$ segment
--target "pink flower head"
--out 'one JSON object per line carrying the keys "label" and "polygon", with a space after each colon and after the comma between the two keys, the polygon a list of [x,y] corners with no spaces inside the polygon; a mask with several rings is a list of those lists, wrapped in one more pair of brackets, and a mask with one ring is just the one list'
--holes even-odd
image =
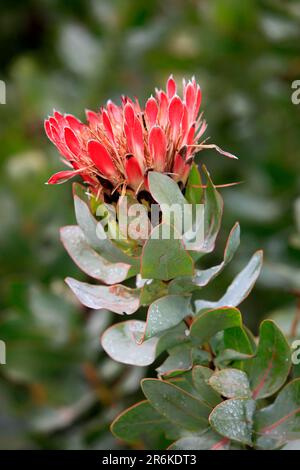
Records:
{"label": "pink flower head", "polygon": [[125,186],[137,192],[148,188],[147,175],[150,170],[166,173],[185,185],[195,153],[204,148],[213,147],[222,153],[233,157],[212,144],[208,145],[199,142],[207,126],[199,111],[201,103],[201,90],[194,78],[187,83],[183,82],[183,98],[178,97],[176,83],[171,75],[167,82],[167,91],[156,90],[155,97],[151,96],[142,110],[137,99],[133,100],[127,97],[122,97],[122,102],[119,106],[111,101],[97,112],[86,111],[87,123],[83,123],[71,115],[63,115],[56,111],[49,119],[45,120],[45,130],[48,137],[57,147],[69,169],[55,174],[49,179],[48,184],[61,183],[79,174],[94,193],[110,193],[115,190],[121,191]]}

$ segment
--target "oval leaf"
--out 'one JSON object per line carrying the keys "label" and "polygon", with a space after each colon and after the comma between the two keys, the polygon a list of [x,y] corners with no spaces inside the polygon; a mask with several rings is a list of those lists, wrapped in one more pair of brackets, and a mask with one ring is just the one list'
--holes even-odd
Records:
{"label": "oval leaf", "polygon": [[175,295],[170,295],[160,298],[151,304],[148,310],[145,333],[144,338],[147,339],[173,327],[179,324],[184,317],[191,315],[190,297],[179,296]]}
{"label": "oval leaf", "polygon": [[229,329],[224,331],[224,345],[226,349],[230,349],[242,353],[250,355],[254,353],[255,349],[254,348],[255,346],[250,339],[247,333],[247,330],[243,327],[237,327]]}
{"label": "oval leaf", "polygon": [[73,260],[83,272],[94,278],[102,281],[108,284],[113,284],[121,282],[126,279],[130,268],[130,264],[118,263],[111,263],[97,253],[88,243],[82,231],[79,226],[67,226],[62,228],[60,232],[63,245]]}
{"label": "oval leaf", "polygon": [[[180,234],[182,231],[182,222],[184,214],[186,215],[186,219],[192,223],[192,206],[187,201],[180,190],[178,184],[170,177],[164,174],[156,172],[151,172],[148,174],[149,188],[152,196],[160,206],[162,213],[162,221],[167,224],[174,224]],[[175,208],[175,204],[179,210],[179,218],[172,221],[171,218],[173,215],[170,211],[171,207]],[[188,230],[190,226],[184,228]]]}
{"label": "oval leaf", "polygon": [[118,284],[111,286],[101,286],[93,285],[76,280],[71,277],[66,278],[66,282],[78,299],[83,305],[93,309],[99,309],[104,308],[119,314],[131,314],[138,310],[140,303],[139,297],[140,293],[140,289],[132,289]]}
{"label": "oval leaf", "polygon": [[216,372],[209,378],[208,382],[211,387],[224,397],[229,398],[247,398],[251,397],[251,393],[250,388],[249,381],[246,373],[240,370],[231,368],[233,369],[228,368]]}
{"label": "oval leaf", "polygon": [[192,431],[200,431],[205,429],[208,427],[208,423],[207,419],[209,414],[210,408],[188,393],[174,385],[167,382],[156,379],[144,379],[142,382],[142,388],[144,393],[154,408],[172,422],[184,429]]}
{"label": "oval leaf", "polygon": [[162,433],[173,425],[163,416],[154,409],[149,402],[145,400],[134,405],[122,413],[115,419],[111,425],[111,432],[118,438],[128,442],[135,442],[139,440],[147,440],[147,437]]}
{"label": "oval leaf", "polygon": [[187,345],[178,345],[170,350],[167,358],[156,370],[160,376],[165,376],[172,377],[182,373],[184,371],[191,369],[193,361],[192,360],[192,352],[191,348]]}
{"label": "oval leaf", "polygon": [[143,248],[142,257],[141,275],[145,279],[155,279],[167,281],[178,276],[193,275],[194,271],[194,264],[192,259],[185,249],[181,240],[175,237],[175,231],[173,227],[166,224],[160,224],[154,228],[149,239],[148,239]]}
{"label": "oval leaf", "polygon": [[199,287],[203,287],[207,285],[211,281],[219,274],[221,273],[226,266],[232,259],[240,243],[240,228],[237,222],[232,229],[229,235],[224,252],[224,257],[223,261],[219,265],[203,270],[197,270],[192,282],[195,286]]}
{"label": "oval leaf", "polygon": [[202,185],[201,176],[197,166],[194,162],[193,164],[190,171],[188,181],[186,187],[185,193],[185,197],[189,203],[194,204],[198,204],[200,203],[203,190]]}
{"label": "oval leaf", "polygon": [[201,400],[205,402],[209,407],[213,408],[220,403],[222,399],[218,393],[207,383],[209,379],[213,373],[208,367],[200,366],[195,366],[192,371],[193,383]]}
{"label": "oval leaf", "polygon": [[254,400],[243,398],[234,398],[225,401],[217,406],[210,415],[209,420],[212,427],[215,431],[227,438],[245,444],[252,446],[252,436],[253,416],[256,404]]}
{"label": "oval leaf", "polygon": [[201,300],[195,302],[196,308],[198,312],[210,308],[214,308],[226,306],[238,306],[248,295],[252,289],[258,277],[261,270],[262,264],[262,251],[257,251],[252,257],[246,266],[236,277],[232,283],[228,288],[226,292],[222,298],[218,301],[214,302],[209,301]]}
{"label": "oval leaf", "polygon": [[287,385],[281,390],[273,404],[258,411],[255,415],[254,423],[256,442],[255,441],[257,447],[265,449],[274,449],[279,447],[289,441],[300,439],[300,379],[296,379]]}
{"label": "oval leaf", "polygon": [[238,309],[227,307],[217,309],[208,311],[203,313],[194,320],[190,330],[192,339],[193,337],[197,343],[201,345],[208,340],[217,333],[224,330],[228,328],[238,327],[242,327],[242,321],[241,314]]}
{"label": "oval leaf", "polygon": [[253,391],[253,398],[258,399],[268,397],[277,391],[285,382],[289,372],[291,364],[291,357],[290,348],[283,334],[272,320],[264,320],[260,327],[260,340],[255,358],[247,362],[247,369],[251,387]]}
{"label": "oval leaf", "polygon": [[239,245],[240,241],[240,228],[237,222],[232,229],[229,235],[226,245],[224,253],[224,257],[223,261],[219,265],[203,270],[196,270],[194,277],[178,277],[171,281],[169,285],[169,292],[171,293],[178,294],[189,293],[207,285],[210,282],[218,275],[222,272],[226,265],[230,262],[234,255]]}
{"label": "oval leaf", "polygon": [[221,222],[222,218],[223,208],[223,201],[220,195],[217,191],[215,187],[205,166],[202,167],[204,171],[207,179],[207,185],[205,190],[204,213],[204,242],[194,251],[198,251],[204,254],[212,252],[215,246],[215,242],[220,229]]}
{"label": "oval leaf", "polygon": [[129,320],[129,321],[117,323],[106,330],[102,335],[101,342],[103,348],[110,357],[116,361],[121,363],[139,366],[146,366],[151,364],[155,360],[157,348],[158,340],[157,338],[153,338],[140,344],[138,343],[137,338],[144,333],[145,323],[141,321]]}

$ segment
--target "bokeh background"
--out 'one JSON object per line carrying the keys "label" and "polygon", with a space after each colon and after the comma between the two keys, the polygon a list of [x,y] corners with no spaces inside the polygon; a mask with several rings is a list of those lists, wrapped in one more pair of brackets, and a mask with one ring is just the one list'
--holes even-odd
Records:
{"label": "bokeh background", "polygon": [[90,312],[80,307],[64,284],[66,274],[84,279],[63,249],[59,240],[59,227],[74,222],[71,185],[48,186],[44,184],[52,173],[62,168],[56,150],[47,140],[43,131],[43,119],[55,108],[84,118],[84,108],[96,108],[110,98],[117,99],[120,94],[137,95],[143,102],[156,86],[163,87],[170,72],[178,79],[195,75],[203,90],[203,108],[212,142],[239,156],[239,161],[230,160],[208,150],[199,154],[199,161],[207,165],[217,185],[242,180],[242,185],[221,189],[225,204],[224,221],[216,252],[207,262],[220,260],[228,231],[237,219],[242,223],[242,241],[238,254],[222,276],[203,293],[204,298],[217,299],[237,272],[257,248],[264,248],[265,265],[257,286],[242,307],[246,323],[255,329],[263,317],[274,315],[287,332],[293,315],[300,286],[300,203],[296,201],[300,193],[300,107],[291,103],[292,82],[300,78],[300,1],[274,0],[72,0],[1,0],[0,21],[0,78],[7,84],[7,105],[0,105],[0,272],[0,338],[7,343],[7,365],[0,365],[0,448],[71,449],[104,449],[125,448],[109,433],[109,424],[116,414],[140,398],[139,379],[146,374],[155,375],[154,370],[126,367],[112,362],[100,349],[99,334],[113,319],[109,312]]}

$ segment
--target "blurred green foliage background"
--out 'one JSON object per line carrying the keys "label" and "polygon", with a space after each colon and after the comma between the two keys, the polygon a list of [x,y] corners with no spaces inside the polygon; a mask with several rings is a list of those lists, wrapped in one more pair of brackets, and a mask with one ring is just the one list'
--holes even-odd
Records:
{"label": "blurred green foliage background", "polygon": [[87,449],[124,448],[109,432],[108,427],[114,416],[139,398],[139,380],[147,371],[113,363],[100,349],[99,334],[113,320],[110,312],[90,312],[80,307],[64,284],[65,275],[83,278],[61,246],[58,227],[74,222],[74,217],[70,184],[52,187],[44,184],[52,173],[62,168],[57,152],[44,136],[43,119],[55,108],[84,118],[84,108],[96,108],[109,98],[116,99],[122,94],[137,95],[143,103],[156,87],[163,87],[170,72],[178,79],[195,75],[203,90],[203,109],[209,125],[207,133],[213,142],[239,156],[239,161],[230,160],[208,150],[199,154],[199,161],[207,165],[216,184],[244,181],[241,185],[220,190],[225,200],[224,222],[216,253],[207,262],[219,261],[230,228],[237,219],[241,222],[242,241],[239,253],[231,267],[203,293],[204,298],[218,298],[239,268],[257,248],[265,250],[265,266],[258,285],[242,307],[246,322],[255,330],[260,319],[274,313],[284,326],[295,310],[295,296],[300,288],[300,205],[296,198],[300,195],[300,105],[291,104],[292,82],[300,77],[300,2],[273,0],[72,0],[2,0],[0,16],[0,77],[7,85],[7,105],[0,105],[0,211],[1,215],[0,234],[1,277],[0,292],[0,338],[7,343],[7,365],[0,365],[0,448],[36,448]]}

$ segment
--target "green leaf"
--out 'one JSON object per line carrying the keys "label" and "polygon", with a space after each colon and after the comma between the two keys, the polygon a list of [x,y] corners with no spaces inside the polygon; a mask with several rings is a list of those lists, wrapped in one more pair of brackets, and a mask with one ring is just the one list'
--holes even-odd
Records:
{"label": "green leaf", "polygon": [[194,162],[193,164],[190,171],[185,192],[185,197],[189,203],[194,204],[199,204],[201,200],[201,198],[203,191],[201,177],[200,173],[196,164]]}
{"label": "green leaf", "polygon": [[210,407],[213,408],[220,403],[222,399],[219,394],[215,392],[215,391],[208,383],[208,381],[211,376],[213,372],[207,367],[201,366],[194,366],[192,372],[193,382],[196,390],[199,395],[200,399]]}
{"label": "green leaf", "polygon": [[192,351],[190,346],[184,344],[176,346],[169,351],[168,350],[169,356],[156,370],[160,376],[175,376],[182,373],[184,371],[191,369],[192,365]]}
{"label": "green leaf", "polygon": [[[178,276],[193,275],[194,269],[194,264],[192,259],[185,249],[181,240],[175,236],[175,229],[165,224],[160,224],[154,228],[149,239],[147,241],[144,246],[142,254],[141,267],[141,274],[144,279],[157,279],[167,281]],[[166,233],[169,234],[167,238]]]}
{"label": "green leaf", "polygon": [[193,396],[197,399],[199,399],[199,396],[194,386],[192,379],[192,372],[190,371],[186,371],[181,374],[173,377],[169,377],[167,380],[167,383],[171,383],[173,385],[177,386],[177,387]]}
{"label": "green leaf", "polygon": [[225,329],[223,338],[224,342],[225,349],[230,349],[245,354],[250,355],[254,353],[254,349],[244,327],[234,327],[236,328]]}
{"label": "green leaf", "polygon": [[[97,221],[92,214],[87,202],[83,201],[75,192],[74,197],[74,204],[76,219],[78,224],[82,230],[88,242],[94,249],[98,249],[104,254],[106,254],[106,245],[103,241],[99,239],[96,232],[97,226]],[[110,261],[115,261],[115,259],[110,259]]]}
{"label": "green leaf", "polygon": [[250,384],[253,391],[253,398],[258,399],[267,397],[275,393],[285,382],[289,372],[291,364],[291,357],[290,348],[284,336],[274,322],[270,320],[266,320],[261,323],[260,330],[260,339],[256,355],[252,360],[247,362]]}
{"label": "green leaf", "polygon": [[242,370],[246,367],[246,361],[247,361],[253,358],[253,355],[249,355],[244,353],[241,353],[235,350],[231,349],[224,349],[218,354],[214,360],[214,363],[216,367],[221,369],[227,367],[229,363],[237,369]]}
{"label": "green leaf", "polygon": [[216,266],[203,270],[196,270],[194,277],[189,276],[176,278],[170,282],[169,287],[169,292],[174,294],[187,293],[192,292],[200,287],[204,287],[218,275],[220,274],[225,267],[232,259],[239,245],[240,241],[240,228],[237,222],[232,229],[229,235],[226,245],[224,253],[224,257],[223,262]]}
{"label": "green leaf", "polygon": [[79,267],[84,272],[88,275],[94,278],[102,281],[108,284],[113,284],[121,282],[126,279],[131,266],[129,264],[119,263],[111,263],[97,253],[88,243],[82,231],[79,226],[67,226],[62,228],[60,232],[63,245],[73,260]]}
{"label": "green leaf", "polygon": [[[177,341],[177,345],[171,348],[168,352],[169,356],[167,358],[156,370],[158,374],[167,378],[174,377],[179,375],[186,371],[188,371],[192,368],[193,364],[198,365],[209,364],[210,360],[210,356],[208,352],[199,349],[191,346],[193,345],[189,341],[178,345]],[[214,394],[215,392],[211,390]]]}
{"label": "green leaf", "polygon": [[152,172],[148,174],[150,191],[155,201],[159,203],[162,214],[162,223],[170,226],[174,226],[176,231],[182,235],[182,239],[185,243],[190,245],[192,250],[197,244],[199,239],[201,244],[202,242],[204,229],[203,221],[204,212],[204,205],[201,204],[193,205],[188,202],[183,195],[177,183],[171,178],[163,173]]}
{"label": "green leaf", "polygon": [[226,329],[236,327],[241,327],[242,323],[241,315],[238,309],[234,308],[226,307],[216,309],[207,311],[196,317],[192,324],[190,331],[191,336],[197,343],[197,344],[201,345],[208,340],[217,333]]}
{"label": "green leaf", "polygon": [[183,347],[189,340],[185,333],[186,327],[184,323],[180,324],[173,328],[163,333],[158,337],[154,337],[141,343],[141,341],[144,335],[146,322],[134,320],[128,320],[130,321],[120,322],[107,329],[102,336],[101,341],[103,347],[109,356],[119,362],[127,364],[143,366],[152,364],[157,356],[166,350],[170,349],[179,344]]}
{"label": "green leaf", "polygon": [[207,419],[209,414],[210,408],[197,399],[193,396],[174,385],[167,382],[156,379],[144,379],[142,382],[142,390],[153,407],[171,421],[185,430],[198,431],[207,429],[208,425]]}
{"label": "green leaf", "polygon": [[[182,233],[182,219],[184,212],[186,215],[188,220],[192,222],[192,208],[183,195],[179,188],[178,184],[170,177],[164,174],[156,172],[150,172],[148,175],[149,187],[151,195],[160,206],[162,213],[162,221],[169,225],[174,225],[176,229],[179,233]],[[175,205],[178,206],[180,218],[176,219],[170,212],[170,208]],[[187,229],[190,227],[184,227]]]}
{"label": "green leaf", "polygon": [[111,425],[111,430],[115,437],[128,442],[147,441],[147,437],[162,433],[169,429],[172,425],[166,418],[155,410],[148,401],[145,400],[134,405],[123,412],[116,418]]}
{"label": "green leaf", "polygon": [[229,449],[230,445],[230,439],[224,438],[210,430],[199,436],[194,435],[183,437],[175,442],[169,446],[168,450],[225,450]]}
{"label": "green leaf", "polygon": [[179,276],[174,279],[168,284],[168,290],[169,294],[180,295],[188,294],[193,292],[193,291],[197,289],[197,288],[193,283],[193,277],[191,276]]}
{"label": "green leaf", "polygon": [[[157,354],[161,354],[163,351],[172,349],[175,346],[179,344],[182,345],[186,344],[190,344],[190,340],[186,333],[187,329],[186,323],[182,322],[174,327],[164,332],[159,335],[159,339],[157,347]],[[143,337],[141,336],[140,340]]]}
{"label": "green leaf", "polygon": [[230,306],[234,307],[239,305],[248,295],[252,289],[259,275],[262,265],[262,252],[258,250],[252,257],[244,269],[239,273],[231,284],[222,298],[218,301],[214,302],[202,300],[195,301],[196,308],[198,312],[207,309],[212,308],[216,308],[226,306]]}
{"label": "green leaf", "polygon": [[214,185],[206,168],[203,166],[204,171],[207,179],[207,186],[205,191],[204,214],[204,241],[199,248],[195,251],[199,251],[203,254],[212,252],[215,246],[216,238],[220,229],[221,222],[222,218],[223,208],[223,201],[220,195],[215,188]]}
{"label": "green leaf", "polygon": [[253,355],[256,349],[256,346],[253,339],[247,331],[246,327],[237,327],[224,330],[223,341],[224,349],[220,351],[214,361],[216,366],[223,368],[230,363],[234,368],[247,371],[247,361],[253,358]]}
{"label": "green leaf", "polygon": [[209,385],[221,395],[227,398],[251,398],[251,392],[248,378],[246,373],[240,370],[231,368],[227,368],[216,372],[210,377],[208,381]]}
{"label": "green leaf", "polygon": [[65,281],[82,304],[90,308],[95,309],[105,308],[119,314],[131,314],[138,310],[140,303],[139,297],[140,293],[140,289],[132,289],[118,284],[111,286],[102,286],[92,285],[84,282],[78,281],[72,278],[68,277]]}
{"label": "green leaf", "polygon": [[195,366],[198,365],[208,366],[211,361],[211,355],[208,351],[201,349],[200,349],[197,347],[193,347],[192,350],[192,355],[193,363]]}
{"label": "green leaf", "polygon": [[188,204],[185,198],[180,190],[178,185],[173,179],[166,175],[162,173],[152,171],[148,173],[149,188],[152,196],[158,204],[163,205],[168,205],[170,206],[175,203],[184,206],[182,205]]}
{"label": "green leaf", "polygon": [[191,315],[190,297],[178,296],[174,295],[170,295],[161,298],[152,303],[148,309],[145,333],[145,339],[147,339],[173,327],[180,323],[185,317]]}
{"label": "green leaf", "polygon": [[[142,279],[141,295],[140,300],[141,298],[141,305],[145,306],[149,305],[156,300],[168,294],[167,284],[164,282],[159,280],[151,279],[144,280]],[[137,287],[139,287],[138,282],[137,283]]]}
{"label": "green leaf", "polygon": [[227,438],[247,445],[252,446],[252,436],[253,416],[255,409],[256,403],[253,399],[239,398],[233,398],[225,401],[220,404],[214,409],[210,415],[209,420],[212,427],[215,431]]}
{"label": "green leaf", "polygon": [[192,280],[192,284],[198,287],[203,287],[207,285],[211,281],[221,272],[232,259],[240,243],[240,228],[237,222],[232,229],[229,235],[224,252],[224,258],[222,262],[218,265],[204,270],[196,270],[195,276]]}
{"label": "green leaf", "polygon": [[118,362],[132,365],[143,366],[150,365],[155,359],[157,351],[158,338],[153,338],[140,344],[138,341],[141,335],[143,335],[145,327],[145,322],[134,320],[128,320],[130,321],[121,322],[113,325],[104,332],[101,339],[102,347],[111,358]]}
{"label": "green leaf", "polygon": [[224,261],[225,265],[229,263],[232,259],[238,248],[240,243],[240,227],[238,222],[236,222],[232,228],[229,234],[226,244],[224,252]]}
{"label": "green leaf", "polygon": [[285,444],[286,442],[300,439],[300,379],[295,379],[284,387],[279,393],[273,404],[256,412],[254,419],[255,444],[258,448],[267,449],[275,449]]}

